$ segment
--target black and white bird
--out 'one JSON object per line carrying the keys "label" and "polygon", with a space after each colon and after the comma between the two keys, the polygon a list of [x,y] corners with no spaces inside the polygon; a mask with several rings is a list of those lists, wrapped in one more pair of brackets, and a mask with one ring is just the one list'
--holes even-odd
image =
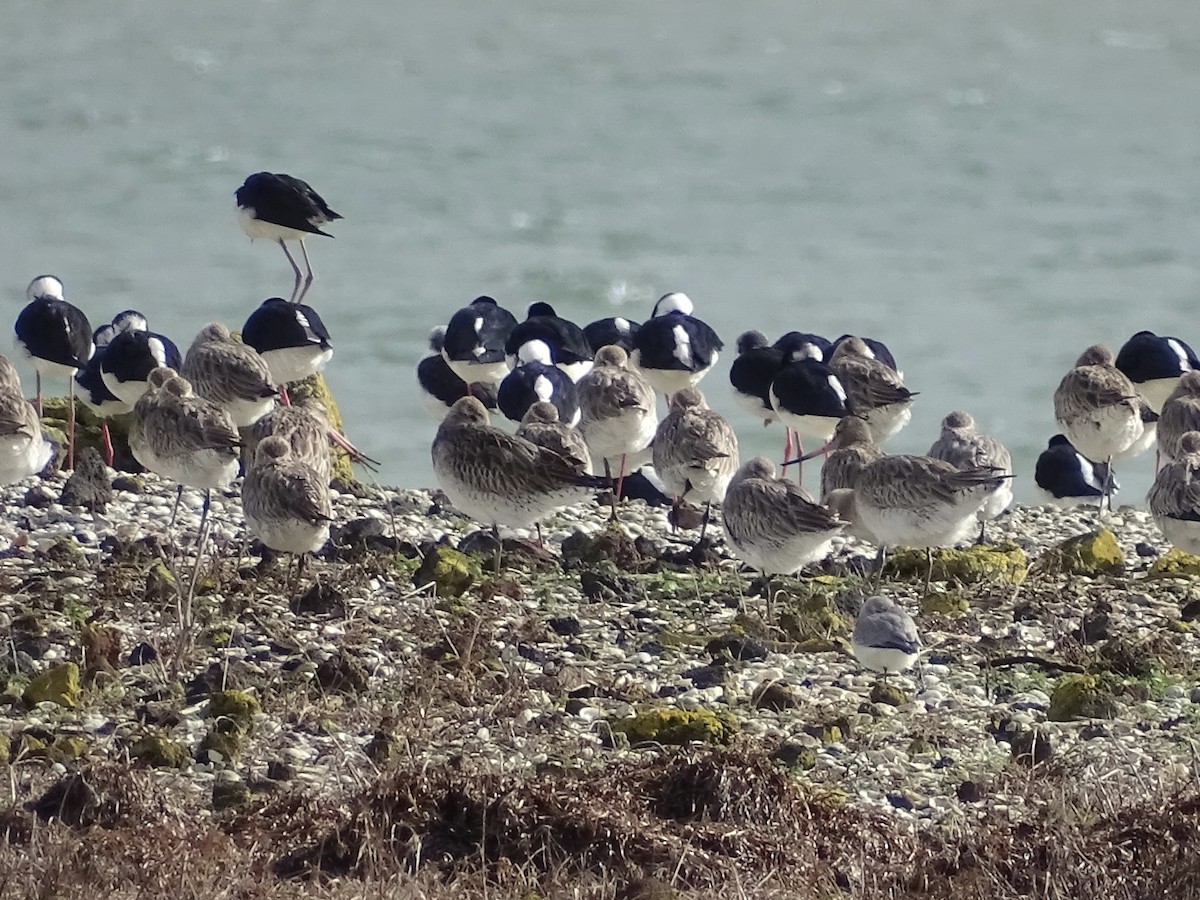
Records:
{"label": "black and white bird", "polygon": [[1161,413],[1163,405],[1183,374],[1189,371],[1200,370],[1200,359],[1186,342],[1176,337],[1161,336],[1149,331],[1138,331],[1119,349],[1114,365],[1127,376],[1154,412]]}
{"label": "black and white bird", "polygon": [[[331,209],[320,195],[307,183],[290,175],[259,172],[249,176],[235,193],[240,226],[251,240],[263,239],[277,242],[283,250],[293,270],[295,278],[291,301],[300,302],[314,281],[314,274],[304,240],[311,235],[333,237],[319,227],[343,217]],[[288,241],[299,241],[306,268],[304,276],[286,245]]]}
{"label": "black and white bird", "polygon": [[694,304],[682,291],[663,295],[656,303],[650,320],[643,323],[633,340],[632,362],[644,375],[656,391],[669,397],[682,388],[696,385],[715,364],[723,344],[714,330],[706,323],[692,315]]}
{"label": "black and white bird", "polygon": [[1094,503],[1105,494],[1105,485],[1107,481],[1109,502],[1120,486],[1106,463],[1089,460],[1076,450],[1065,435],[1057,434],[1049,439],[1048,446],[1038,457],[1035,468],[1035,483],[1045,503],[1058,507],[1066,508],[1088,503]]}
{"label": "black and white bird", "polygon": [[441,353],[447,326],[438,326],[431,330],[428,340],[428,353],[416,365],[416,379],[421,390],[426,410],[436,421],[441,421],[456,401],[469,394],[478,398],[490,410],[497,409],[496,386],[481,382],[474,383],[468,393],[468,384],[453,371]]}
{"label": "black and white bird", "polygon": [[521,345],[517,359],[518,363],[500,384],[497,390],[497,404],[501,412],[511,421],[522,422],[528,409],[539,401],[551,403],[558,410],[559,420],[570,426],[576,425],[580,418],[580,409],[575,382],[563,368],[552,363],[552,350],[543,342],[535,339]]}
{"label": "black and white bird", "polygon": [[143,328],[122,328],[109,339],[103,350],[100,361],[100,372],[104,383],[111,394],[132,407],[147,389],[150,372],[159,367],[168,367],[177,371],[182,363],[182,355],[174,342],[166,336]]}
{"label": "black and white bird", "polygon": [[18,355],[29,362],[36,371],[35,407],[40,418],[42,414],[42,376],[68,378],[67,467],[72,469],[74,460],[75,392],[74,374],[86,365],[94,352],[93,331],[86,315],[79,309],[65,300],[62,281],[52,274],[34,278],[27,289],[27,303],[15,322],[15,345]]}
{"label": "black and white bird", "polygon": [[93,334],[94,353],[85,366],[76,372],[74,379],[80,392],[80,398],[84,403],[101,422],[101,434],[104,447],[104,460],[106,465],[113,466],[114,453],[108,421],[111,417],[131,412],[133,404],[115,396],[103,380],[102,364],[109,342],[124,331],[144,331],[148,326],[145,316],[135,310],[127,310],[118,314],[110,323],[97,328]]}
{"label": "black and white bird", "polygon": [[779,419],[789,431],[783,464],[788,464],[791,453],[791,433],[796,435],[796,458],[803,454],[802,441],[805,437],[814,439],[825,445],[831,438],[839,421],[849,414],[846,393],[840,381],[828,364],[814,358],[803,358],[784,365],[771,383],[770,394],[771,403]]}
{"label": "black and white bird", "polygon": [[778,419],[770,399],[771,384],[785,363],[785,352],[778,347],[770,346],[765,335],[758,331],[753,330],[742,333],[737,340],[737,356],[731,364],[729,376],[735,402],[752,416],[762,420],[765,427]]}
{"label": "black and white bird", "polygon": [[447,325],[442,344],[442,355],[452,370],[469,386],[477,381],[498,386],[510,369],[505,348],[509,337],[517,324],[515,316],[489,296],[480,296],[467,306],[456,311]]}
{"label": "black and white bird", "polygon": [[612,345],[620,346],[627,354],[632,351],[634,337],[640,329],[640,324],[619,316],[598,319],[584,326],[583,331],[593,353],[599,352],[602,347]]}
{"label": "black and white bird", "polygon": [[300,302],[289,302],[277,296],[265,300],[246,320],[241,331],[242,341],[257,351],[269,368],[272,381],[280,387],[281,401],[288,405],[286,384],[304,379],[322,370],[332,358],[334,352],[329,333],[321,318],[313,308]]}
{"label": "black and white bird", "polygon": [[806,358],[811,358],[828,363],[834,349],[834,344],[823,336],[811,333],[793,331],[785,334],[776,341],[773,346],[784,353],[786,361],[790,362]]}
{"label": "black and white bird", "polygon": [[551,363],[562,369],[573,381],[577,381],[592,368],[594,353],[582,329],[575,323],[557,315],[550,303],[536,302],[529,306],[526,320],[517,324],[506,341],[505,350],[510,370],[520,364],[521,351],[528,343],[539,342],[548,350]]}

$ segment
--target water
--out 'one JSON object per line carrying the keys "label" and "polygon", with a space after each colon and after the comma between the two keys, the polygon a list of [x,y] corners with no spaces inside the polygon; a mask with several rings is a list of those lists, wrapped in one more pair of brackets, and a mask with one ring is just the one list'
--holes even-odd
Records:
{"label": "water", "polygon": [[[413,393],[411,370],[428,329],[483,292],[518,310],[540,298],[581,322],[616,313],[643,319],[658,294],[684,289],[730,346],[702,387],[739,428],[744,452],[779,452],[779,440],[732,405],[725,372],[742,329],[867,333],[889,342],[918,397],[912,424],[888,445],[894,451],[925,451],[950,408],[965,408],[1015,451],[1018,498],[1032,498],[1032,462],[1054,429],[1051,393],[1077,354],[1092,341],[1116,346],[1142,327],[1200,342],[1195,320],[1200,239],[1200,6],[1189,0],[899,3],[582,2],[219,2],[175,3],[8,2],[0,58],[0,190],[8,214],[0,261],[8,313],[15,318],[31,276],[54,271],[95,322],[133,305],[182,344],[211,318],[238,325],[263,297],[290,292],[291,272],[276,246],[249,244],[235,224],[232,193],[248,173],[266,168],[307,178],[343,216],[332,239],[309,242],[318,279],[309,297],[330,326],[338,352],[328,371],[355,441],[384,462],[383,481],[410,487],[433,483],[427,452],[434,430]],[[1122,469],[1123,499],[1141,502],[1153,464],[1143,457]]]}

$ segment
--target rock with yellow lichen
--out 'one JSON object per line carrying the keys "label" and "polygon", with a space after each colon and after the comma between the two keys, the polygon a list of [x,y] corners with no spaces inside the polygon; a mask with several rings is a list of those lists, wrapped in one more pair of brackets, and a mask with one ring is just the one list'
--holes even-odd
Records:
{"label": "rock with yellow lichen", "polygon": [[728,744],[738,729],[736,722],[727,714],[701,710],[688,711],[671,708],[644,711],[633,716],[612,723],[612,729],[615,733],[624,734],[632,745],[643,743],[657,743],[667,745],[684,745],[695,742],[714,744]]}
{"label": "rock with yellow lichen", "polygon": [[1087,576],[1094,576],[1106,574],[1118,574],[1124,570],[1125,558],[1113,532],[1106,528],[1067,539],[1044,553],[1037,561],[1038,568],[1046,572]]}
{"label": "rock with yellow lichen", "polygon": [[[967,584],[1003,582],[1017,584],[1024,580],[1028,567],[1028,560],[1024,550],[1011,541],[996,545],[978,545],[960,549],[938,549],[933,553],[932,581],[951,581]],[[929,563],[925,551],[906,548],[900,548],[888,553],[884,576],[896,578],[925,580],[929,572]]]}

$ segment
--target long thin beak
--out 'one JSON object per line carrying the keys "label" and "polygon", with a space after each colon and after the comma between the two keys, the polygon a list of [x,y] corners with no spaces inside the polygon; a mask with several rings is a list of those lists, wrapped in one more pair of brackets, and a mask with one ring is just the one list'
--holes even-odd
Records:
{"label": "long thin beak", "polygon": [[813,459],[817,457],[822,456],[825,452],[825,447],[822,447],[809,453],[793,459],[787,462],[782,464],[782,466],[788,466]]}

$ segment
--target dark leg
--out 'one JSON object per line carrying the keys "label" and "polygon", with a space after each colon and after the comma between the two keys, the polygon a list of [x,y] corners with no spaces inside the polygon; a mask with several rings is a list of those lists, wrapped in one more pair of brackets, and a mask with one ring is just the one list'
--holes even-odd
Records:
{"label": "dark leg", "polygon": [[[619,522],[617,510],[617,489],[614,484],[610,489],[611,506],[610,523]],[[604,459],[604,468],[605,476],[610,482],[612,481],[611,468],[607,459]]]}
{"label": "dark leg", "polygon": [[980,531],[979,536],[976,542],[977,545],[984,545],[986,542],[986,520],[980,520]]}
{"label": "dark leg", "polygon": [[298,294],[299,294],[302,277],[300,269],[286,245],[283,239],[279,239],[278,242],[286,256],[294,272],[294,285],[291,297],[291,302],[299,302]]}
{"label": "dark leg", "polygon": [[1100,498],[1099,511],[1099,516],[1103,516],[1106,499],[1107,499],[1109,510],[1111,513],[1111,498],[1109,494],[1111,486],[1112,476],[1112,456],[1110,455],[1107,460],[1105,477]]}
{"label": "dark leg", "polygon": [[502,543],[497,524],[493,524],[493,535],[496,541],[496,547],[494,563],[494,574],[499,577],[501,570],[501,563]]}
{"label": "dark leg", "polygon": [[35,396],[35,408],[40,419],[43,415],[42,391],[41,376],[40,371],[35,371],[35,383],[36,387]]}
{"label": "dark leg", "polygon": [[882,583],[883,572],[886,562],[886,549],[883,545],[878,548],[876,559],[876,580],[875,587],[876,591],[880,590]]}
{"label": "dark leg", "polygon": [[73,469],[74,457],[75,429],[75,418],[74,379],[72,376],[69,380],[67,417],[67,438],[68,442],[67,461],[67,469]]}
{"label": "dark leg", "polygon": [[619,501],[623,486],[623,481],[627,456],[623,453],[621,457],[621,462],[618,476],[616,484],[616,489],[615,498]]}
{"label": "dark leg", "polygon": [[299,241],[307,271],[304,281],[303,288],[300,293],[295,302],[301,302],[308,291],[315,277],[307,251],[305,242],[302,237]]}
{"label": "dark leg", "polygon": [[699,538],[696,545],[698,547],[702,545],[704,541],[707,527],[709,523],[712,502],[711,500],[706,502]]}
{"label": "dark leg", "polygon": [[193,616],[192,605],[205,545],[208,536],[209,522],[208,518],[210,508],[211,492],[206,490],[203,505],[196,552],[197,556],[186,597],[181,612],[181,625],[186,629],[191,627]]}
{"label": "dark leg", "polygon": [[933,561],[933,551],[932,547],[927,547],[926,551],[928,567],[927,570],[927,575],[924,592],[925,596],[929,595],[930,591],[932,576],[934,562]]}

